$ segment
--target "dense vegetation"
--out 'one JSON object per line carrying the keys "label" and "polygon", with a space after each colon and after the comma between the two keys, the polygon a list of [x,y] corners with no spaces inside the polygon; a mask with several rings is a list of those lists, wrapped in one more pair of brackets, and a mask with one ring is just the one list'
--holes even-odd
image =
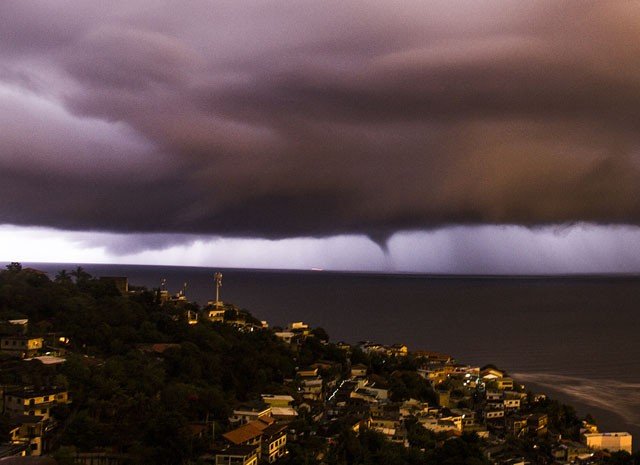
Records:
{"label": "dense vegetation", "polygon": [[[402,445],[389,443],[381,434],[370,430],[366,430],[357,435],[351,431],[344,431],[338,439],[335,447],[331,449],[327,461],[329,465],[445,465],[486,465],[490,463],[484,458],[480,448],[480,444],[476,435],[464,435],[460,438],[442,442],[442,446],[424,451],[417,447],[406,448]],[[422,427],[423,435],[434,436]]]}
{"label": "dense vegetation", "polygon": [[[188,325],[182,317],[182,310],[170,303],[161,305],[156,293],[144,290],[126,297],[120,295],[113,283],[92,278],[80,268],[71,273],[60,272],[52,282],[47,276],[15,265],[0,273],[0,319],[29,317],[31,334],[60,333],[70,338],[70,355],[52,379],[46,372],[24,373],[6,373],[3,381],[36,384],[52,383],[68,386],[74,398],[70,408],[61,408],[57,415],[63,425],[58,444],[72,446],[80,450],[95,450],[103,447],[131,454],[141,463],[179,463],[188,457],[197,457],[204,449],[204,441],[195,440],[188,427],[190,422],[217,421],[218,431],[223,431],[231,408],[242,401],[257,398],[261,392],[282,392],[284,379],[294,377],[296,362],[288,348],[277,340],[270,331],[240,332],[229,326],[202,321],[197,325]],[[141,344],[171,343],[161,355],[150,355],[141,351]],[[313,354],[315,348],[303,351],[302,357],[310,360],[325,353]]]}

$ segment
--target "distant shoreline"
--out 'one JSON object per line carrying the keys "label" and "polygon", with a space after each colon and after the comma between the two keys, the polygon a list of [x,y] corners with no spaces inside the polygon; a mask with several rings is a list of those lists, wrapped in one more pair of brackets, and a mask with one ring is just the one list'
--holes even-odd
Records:
{"label": "distant shoreline", "polygon": [[[67,262],[34,262],[20,261],[26,266],[36,267],[41,264],[49,267],[53,265],[59,265],[63,267],[90,266],[120,267],[171,268],[196,269],[202,270],[211,269],[233,272],[234,271],[265,273],[286,273],[340,275],[357,276],[414,278],[440,280],[481,280],[485,281],[498,280],[524,280],[528,281],[543,280],[566,280],[581,281],[604,280],[640,280],[640,272],[635,273],[571,273],[549,274],[466,274],[430,273],[395,271],[340,270],[322,269],[255,268],[245,268],[218,266],[168,265],[158,265],[115,263],[89,263]],[[9,261],[1,262],[3,266],[10,263]]]}

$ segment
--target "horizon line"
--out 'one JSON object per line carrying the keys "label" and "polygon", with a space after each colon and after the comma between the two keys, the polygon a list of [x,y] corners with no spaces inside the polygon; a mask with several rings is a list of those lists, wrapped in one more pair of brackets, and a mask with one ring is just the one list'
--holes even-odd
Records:
{"label": "horizon line", "polygon": [[511,273],[446,273],[413,271],[381,270],[357,270],[294,268],[278,268],[238,267],[207,265],[146,264],[130,263],[84,262],[27,261],[23,262],[15,260],[13,261],[0,261],[3,265],[17,262],[27,266],[38,265],[98,266],[114,266],[167,268],[216,269],[232,271],[267,272],[323,274],[377,275],[385,276],[424,277],[435,279],[552,279],[592,279],[597,278],[640,279],[640,271],[636,272],[586,272],[509,274]]}

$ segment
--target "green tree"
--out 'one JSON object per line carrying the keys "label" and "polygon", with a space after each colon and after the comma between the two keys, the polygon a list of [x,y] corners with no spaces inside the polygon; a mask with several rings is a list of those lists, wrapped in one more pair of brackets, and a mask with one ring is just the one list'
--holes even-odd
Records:
{"label": "green tree", "polygon": [[90,279],[91,279],[91,275],[87,272],[86,272],[82,266],[77,266],[75,270],[71,272],[71,276],[75,277],[77,285],[78,284],[84,283]]}
{"label": "green tree", "polygon": [[6,265],[7,272],[8,271],[14,273],[19,273],[21,270],[22,272],[22,267],[21,263],[17,262],[12,262],[8,265]]}

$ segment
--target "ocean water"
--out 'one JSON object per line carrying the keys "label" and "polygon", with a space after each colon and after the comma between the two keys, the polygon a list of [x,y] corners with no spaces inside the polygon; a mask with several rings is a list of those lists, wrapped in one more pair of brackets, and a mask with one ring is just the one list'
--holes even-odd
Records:
{"label": "ocean water", "polygon": [[[534,391],[541,391],[573,405],[583,414],[592,413],[603,430],[628,431],[635,435],[634,450],[640,440],[640,276],[606,276],[535,278],[471,277],[367,274],[302,271],[284,271],[82,264],[93,276],[128,276],[130,284],[157,287],[164,277],[170,291],[177,292],[187,282],[187,297],[202,304],[215,297],[213,271],[223,271],[222,300],[250,310],[257,318],[267,320],[271,326],[300,321],[325,328],[333,340],[353,342],[368,340],[389,344],[399,342],[407,344],[411,350],[423,349],[449,353],[462,362],[478,365],[493,363],[503,368]],[[27,264],[54,275],[62,268],[73,269],[75,265],[49,264]]]}

